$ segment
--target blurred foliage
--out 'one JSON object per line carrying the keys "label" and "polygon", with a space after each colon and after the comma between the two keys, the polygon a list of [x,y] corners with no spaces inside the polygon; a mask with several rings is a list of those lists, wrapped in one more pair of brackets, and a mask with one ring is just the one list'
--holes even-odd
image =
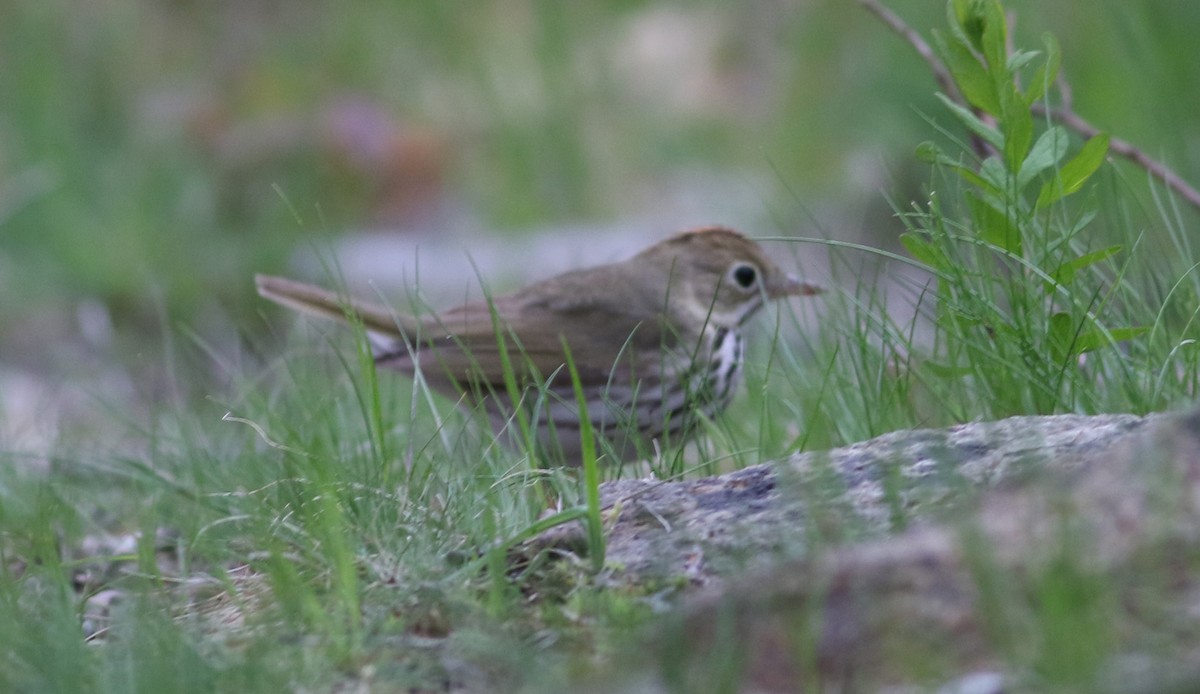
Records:
{"label": "blurred foliage", "polygon": [[[252,271],[278,269],[292,250],[317,235],[364,227],[436,229],[446,208],[464,208],[485,228],[513,230],[574,220],[629,217],[654,207],[672,178],[696,169],[762,180],[763,227],[846,237],[863,225],[892,241],[902,226],[887,220],[882,190],[904,201],[926,176],[910,154],[928,132],[927,116],[946,123],[926,67],[910,48],[855,2],[672,3],[617,0],[580,4],[544,0],[365,4],[116,0],[11,0],[0,6],[0,291],[0,332],[45,331],[48,336],[72,335],[71,308],[82,297],[100,298],[121,326],[152,325],[163,312],[200,326],[246,310]],[[1190,28],[1200,25],[1200,5],[1186,0],[1032,2],[1011,2],[1019,43],[1038,44],[1025,30],[1058,34],[1078,111],[1100,126],[1162,155],[1192,181],[1200,179],[1199,63],[1192,59]],[[898,0],[890,5],[918,31],[942,22],[942,2]],[[813,231],[812,210],[841,207],[850,221]]]}

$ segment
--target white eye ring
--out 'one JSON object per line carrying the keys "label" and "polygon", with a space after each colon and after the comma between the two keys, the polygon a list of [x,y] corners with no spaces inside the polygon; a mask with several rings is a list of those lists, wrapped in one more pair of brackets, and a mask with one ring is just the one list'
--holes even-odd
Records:
{"label": "white eye ring", "polygon": [[743,291],[750,291],[757,287],[759,281],[760,273],[754,265],[747,263],[738,263],[731,268],[729,275],[733,284]]}

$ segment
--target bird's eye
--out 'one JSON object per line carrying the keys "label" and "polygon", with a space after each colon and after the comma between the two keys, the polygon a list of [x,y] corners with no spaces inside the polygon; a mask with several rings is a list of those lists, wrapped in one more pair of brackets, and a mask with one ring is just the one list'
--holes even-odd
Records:
{"label": "bird's eye", "polygon": [[741,264],[734,267],[732,271],[732,277],[736,284],[743,289],[749,289],[753,287],[757,280],[758,274],[756,270],[753,266],[746,264]]}

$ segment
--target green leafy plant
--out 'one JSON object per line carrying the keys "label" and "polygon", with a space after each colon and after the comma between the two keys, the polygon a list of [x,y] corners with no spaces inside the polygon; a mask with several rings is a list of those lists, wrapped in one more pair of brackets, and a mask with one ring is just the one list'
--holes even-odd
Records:
{"label": "green leafy plant", "polygon": [[[947,5],[949,31],[934,33],[934,42],[958,93],[938,95],[951,114],[970,134],[971,142],[957,158],[930,141],[918,147],[918,157],[953,174],[961,187],[965,213],[960,218],[942,207],[942,196],[934,190],[925,208],[904,216],[910,229],[900,239],[908,251],[937,277],[936,322],[943,338],[929,369],[944,380],[973,376],[998,405],[999,414],[1028,411],[1047,412],[1077,407],[1067,387],[1082,355],[1105,349],[1145,333],[1146,327],[1108,324],[1103,314],[1116,292],[1117,261],[1125,249],[1121,244],[1095,248],[1089,229],[1096,211],[1067,207],[1064,199],[1082,190],[1105,162],[1110,136],[1100,133],[1083,142],[1072,155],[1071,136],[1062,125],[1035,122],[1032,106],[1047,98],[1061,63],[1058,43],[1050,33],[1042,35],[1043,51],[1010,50],[1004,8],[998,0],[951,0]],[[1023,89],[1022,77],[1033,71]]]}

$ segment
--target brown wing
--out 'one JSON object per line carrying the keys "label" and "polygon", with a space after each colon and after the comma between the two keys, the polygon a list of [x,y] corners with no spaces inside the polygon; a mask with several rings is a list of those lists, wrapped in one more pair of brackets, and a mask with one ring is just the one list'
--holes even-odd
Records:
{"label": "brown wing", "polygon": [[423,319],[416,333],[408,336],[417,349],[403,348],[378,356],[378,364],[413,374],[415,354],[426,382],[434,389],[455,397],[464,391],[476,396],[505,392],[505,369],[500,349],[501,335],[512,371],[520,384],[547,378],[559,371],[555,389],[570,391],[562,342],[565,337],[583,386],[630,382],[635,378],[644,378],[656,365],[664,346],[671,346],[675,340],[660,312],[645,309],[644,302],[601,296],[595,289],[590,270],[558,277],[509,296],[496,298],[492,304],[472,303]]}

